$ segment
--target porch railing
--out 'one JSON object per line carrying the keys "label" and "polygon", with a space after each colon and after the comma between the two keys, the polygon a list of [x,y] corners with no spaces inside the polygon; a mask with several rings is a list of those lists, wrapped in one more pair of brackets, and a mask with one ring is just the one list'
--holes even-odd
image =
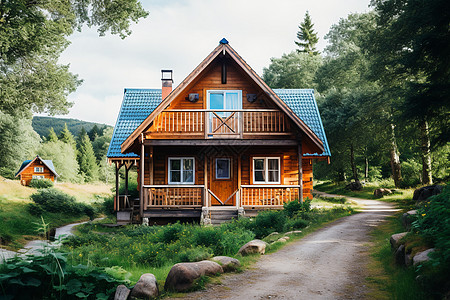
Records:
{"label": "porch railing", "polygon": [[151,129],[153,133],[162,134],[173,133],[181,133],[189,135],[204,135],[205,138],[239,137],[243,134],[253,135],[270,133],[275,134],[287,134],[290,132],[289,123],[285,114],[279,110],[271,109],[236,109],[232,110],[222,109],[206,109],[186,110],[175,109],[164,111],[158,115],[154,123],[154,127]]}
{"label": "porch railing", "polygon": [[299,185],[241,185],[241,206],[246,207],[276,207],[283,206],[284,203],[296,200],[298,200],[299,196]]}
{"label": "porch railing", "polygon": [[144,210],[152,208],[174,207],[193,208],[198,208],[203,206],[204,185],[144,185]]}

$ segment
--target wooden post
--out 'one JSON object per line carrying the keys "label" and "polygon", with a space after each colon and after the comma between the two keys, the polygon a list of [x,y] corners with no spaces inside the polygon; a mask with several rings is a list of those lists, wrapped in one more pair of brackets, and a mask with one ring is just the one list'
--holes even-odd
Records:
{"label": "wooden post", "polygon": [[144,195],[143,191],[144,187],[144,179],[145,175],[144,166],[145,150],[144,145],[143,135],[142,134],[141,146],[140,165],[140,171],[139,169],[140,177],[140,216],[143,217],[144,205]]}
{"label": "wooden post", "polygon": [[129,169],[126,163],[125,166],[125,196],[128,197],[128,173]]}
{"label": "wooden post", "polygon": [[118,164],[119,164],[116,160],[115,163],[115,186],[116,190],[115,205],[116,211],[119,211],[119,202],[120,204],[119,197],[119,169]]}
{"label": "wooden post", "polygon": [[298,146],[298,176],[299,194],[299,202],[302,203],[303,203],[303,179],[302,160],[302,156],[303,158],[302,151],[302,141],[300,138]]}
{"label": "wooden post", "polygon": [[204,203],[203,205],[207,207],[209,206],[208,195],[208,171],[207,173],[208,165],[208,158],[206,154],[204,156],[204,200],[203,198]]}
{"label": "wooden post", "polygon": [[236,199],[236,206],[238,209],[241,205],[241,154],[238,154],[237,157],[238,157],[237,161],[238,167],[237,165],[238,171],[238,179],[237,177],[238,183],[238,193]]}
{"label": "wooden post", "polygon": [[154,178],[154,174],[153,157],[153,146],[150,146],[149,159],[149,169],[150,185],[153,185]]}

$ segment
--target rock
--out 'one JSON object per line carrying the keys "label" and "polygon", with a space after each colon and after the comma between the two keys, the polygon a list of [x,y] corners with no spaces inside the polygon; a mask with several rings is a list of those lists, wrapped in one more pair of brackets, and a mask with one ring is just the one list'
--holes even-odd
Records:
{"label": "rock", "polygon": [[351,189],[349,190],[356,191],[354,190],[358,191],[362,189],[362,185],[361,185],[360,181],[354,181],[356,182],[352,182],[347,185],[346,184],[346,189]]}
{"label": "rock", "polygon": [[395,252],[402,243],[399,241],[409,232],[402,232],[404,233],[393,234],[390,239],[391,248],[395,250]]}
{"label": "rock", "polygon": [[148,299],[156,297],[160,294],[159,293],[157,281],[154,275],[149,273],[144,273],[140,278],[134,287],[131,292],[131,297]]}
{"label": "rock", "polygon": [[413,265],[415,266],[421,264],[430,260],[429,254],[435,251],[435,249],[433,248],[431,248],[424,251],[417,253],[413,258]]}
{"label": "rock", "polygon": [[378,198],[381,198],[386,195],[392,194],[392,191],[388,189],[383,188],[379,188],[374,191],[374,196]]}
{"label": "rock", "polygon": [[409,230],[411,227],[412,222],[415,220],[415,216],[417,213],[417,211],[416,210],[412,210],[407,212],[402,215],[402,223],[406,230]]}
{"label": "rock", "polygon": [[290,231],[285,233],[285,235],[298,234],[303,232],[300,230],[296,230],[294,231]]}
{"label": "rock", "polygon": [[412,255],[409,253],[405,253],[405,266],[408,267],[412,265]]}
{"label": "rock", "polygon": [[237,268],[241,266],[240,262],[236,259],[231,257],[223,256],[217,256],[210,259],[212,260],[220,263],[224,272],[231,272],[237,270]]}
{"label": "rock", "polygon": [[278,232],[274,232],[270,233],[267,237],[269,237],[279,234]]}
{"label": "rock", "polygon": [[217,263],[212,261],[208,261],[204,261],[187,263],[179,263],[174,265],[171,269],[166,279],[165,286],[165,290],[170,290],[182,292],[187,290],[191,288],[195,284],[195,280],[202,276],[206,276],[215,275],[219,273],[223,273],[223,268]]}
{"label": "rock", "polygon": [[404,245],[400,245],[397,249],[395,253],[395,260],[397,264],[403,266],[405,263],[405,247]]}
{"label": "rock", "polygon": [[266,242],[256,239],[249,242],[244,245],[239,249],[238,253],[244,256],[250,254],[257,253],[264,254],[267,244]]}
{"label": "rock", "polygon": [[281,243],[287,242],[287,241],[286,237],[281,237],[283,238],[280,238],[276,241],[279,242],[283,242]]}
{"label": "rock", "polygon": [[430,186],[426,186],[415,190],[413,196],[413,200],[418,201],[422,201],[427,199],[432,196],[439,194],[442,192],[443,186],[439,185],[432,185]]}
{"label": "rock", "polygon": [[127,300],[129,296],[130,292],[130,290],[124,285],[119,285],[118,287],[117,285],[116,292],[114,298],[114,300]]}

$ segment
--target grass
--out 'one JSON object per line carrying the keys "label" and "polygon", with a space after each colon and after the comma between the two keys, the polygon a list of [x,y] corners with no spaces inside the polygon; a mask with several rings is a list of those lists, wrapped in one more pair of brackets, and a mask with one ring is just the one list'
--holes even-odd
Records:
{"label": "grass", "polygon": [[373,243],[370,248],[371,256],[371,260],[369,264],[369,277],[366,278],[371,291],[368,295],[369,299],[402,299],[415,300],[430,299],[429,297],[417,283],[415,279],[417,275],[413,268],[405,268],[396,265],[389,241],[391,235],[397,233],[405,231],[400,220],[401,212],[389,218],[382,224],[375,228],[371,234]]}
{"label": "grass", "polygon": [[[30,214],[27,208],[28,204],[31,203],[30,196],[38,190],[21,185],[19,180],[11,180],[0,177],[0,220],[0,235],[7,245],[0,245],[9,250],[17,250],[22,248],[29,240],[40,239],[36,230],[38,226],[36,224],[41,222],[40,216],[34,216]],[[111,194],[110,187],[101,183],[97,184],[87,184],[83,185],[68,183],[57,183],[54,187],[76,197],[77,201],[88,203],[93,203],[99,200],[99,198],[106,197]],[[52,228],[59,227],[68,224],[88,220],[88,217],[75,217],[57,213],[44,212],[42,216],[47,224],[48,222]]]}

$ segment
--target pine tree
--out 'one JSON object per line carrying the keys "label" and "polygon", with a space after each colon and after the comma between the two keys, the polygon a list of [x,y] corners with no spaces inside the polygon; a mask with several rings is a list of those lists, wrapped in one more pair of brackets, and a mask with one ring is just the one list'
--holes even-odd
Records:
{"label": "pine tree", "polygon": [[52,126],[49,130],[49,133],[46,139],[47,142],[54,142],[58,141],[58,138]]}
{"label": "pine tree", "polygon": [[319,54],[315,47],[319,39],[316,32],[314,32],[312,21],[308,11],[307,11],[305,15],[304,21],[300,24],[299,29],[300,29],[297,33],[297,37],[299,41],[295,41],[295,44],[301,49],[297,49],[297,52],[302,52],[307,53],[311,55],[315,55]]}
{"label": "pine tree", "polygon": [[[79,164],[80,172],[84,178],[88,182],[98,180],[98,174],[99,172],[97,163],[93,148],[88,135],[84,129],[84,134],[79,136],[77,159]],[[83,130],[80,132],[83,133]]]}
{"label": "pine tree", "polygon": [[76,142],[74,137],[70,131],[68,130],[67,123],[65,123],[64,127],[61,131],[59,136],[59,140],[65,143],[71,145],[76,151]]}

